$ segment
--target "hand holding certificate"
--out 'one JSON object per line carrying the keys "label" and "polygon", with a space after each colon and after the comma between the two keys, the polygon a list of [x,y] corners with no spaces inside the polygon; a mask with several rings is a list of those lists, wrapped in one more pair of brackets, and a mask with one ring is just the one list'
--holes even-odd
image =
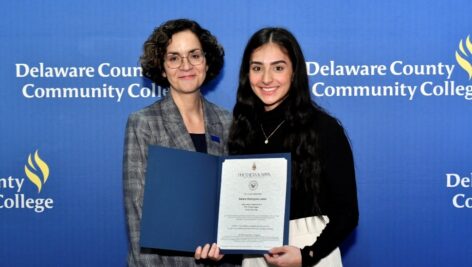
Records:
{"label": "hand holding certificate", "polygon": [[290,181],[290,154],[273,154],[221,157],[205,154],[155,146],[149,146],[148,162],[141,228],[141,246],[162,249],[193,252],[198,245],[217,242],[223,253],[247,253],[262,254],[271,248],[287,244],[288,232]]}

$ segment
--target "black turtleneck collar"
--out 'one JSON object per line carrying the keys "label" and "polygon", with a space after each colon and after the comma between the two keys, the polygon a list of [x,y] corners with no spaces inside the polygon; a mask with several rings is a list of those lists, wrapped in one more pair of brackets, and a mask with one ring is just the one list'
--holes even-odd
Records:
{"label": "black turtleneck collar", "polygon": [[285,100],[272,110],[268,111],[265,111],[260,114],[260,119],[262,123],[266,123],[279,122],[285,119],[287,110],[288,108],[288,102],[286,98]]}

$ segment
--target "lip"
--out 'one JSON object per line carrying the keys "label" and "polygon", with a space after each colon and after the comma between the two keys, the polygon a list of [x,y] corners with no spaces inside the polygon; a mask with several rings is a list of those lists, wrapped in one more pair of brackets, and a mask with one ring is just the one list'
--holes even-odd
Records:
{"label": "lip", "polygon": [[183,75],[178,77],[179,79],[188,80],[193,79],[197,76],[194,74],[190,74],[192,75]]}
{"label": "lip", "polygon": [[266,86],[262,87],[259,87],[260,90],[263,94],[270,95],[275,93],[279,87],[277,86]]}

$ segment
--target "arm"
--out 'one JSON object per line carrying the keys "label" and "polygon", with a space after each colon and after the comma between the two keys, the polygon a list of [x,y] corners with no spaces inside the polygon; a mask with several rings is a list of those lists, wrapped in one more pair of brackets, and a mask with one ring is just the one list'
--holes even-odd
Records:
{"label": "arm", "polygon": [[320,144],[322,147],[321,153],[325,153],[326,157],[322,174],[321,197],[321,205],[322,211],[329,217],[329,222],[316,241],[312,246],[308,246],[302,249],[302,259],[303,265],[313,265],[333,251],[352,231],[357,226],[359,213],[358,210],[354,163],[350,145],[342,127],[335,121],[330,121],[322,129],[327,132],[321,136]]}
{"label": "arm", "polygon": [[144,184],[145,170],[147,162],[147,145],[149,142],[149,133],[146,129],[147,124],[143,121],[140,121],[139,117],[135,115],[131,115],[128,120],[126,128],[124,149],[123,170],[123,178],[124,196],[126,215],[126,219],[128,227],[129,248],[128,263],[129,266],[138,266],[141,260],[139,240],[140,236],[140,223],[142,212],[142,205],[144,189]]}

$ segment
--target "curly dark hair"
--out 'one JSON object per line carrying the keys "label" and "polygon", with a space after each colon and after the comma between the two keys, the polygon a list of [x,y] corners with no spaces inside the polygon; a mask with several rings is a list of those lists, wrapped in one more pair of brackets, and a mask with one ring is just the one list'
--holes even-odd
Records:
{"label": "curly dark hair", "polygon": [[253,53],[256,49],[266,44],[271,43],[278,45],[290,58],[293,68],[293,77],[287,97],[284,101],[286,104],[285,119],[289,133],[286,137],[283,144],[284,150],[292,152],[292,187],[302,192],[310,192],[314,199],[314,208],[319,211],[319,204],[316,198],[319,192],[321,169],[321,161],[319,153],[318,136],[314,123],[319,115],[327,113],[311,99],[305,61],[301,48],[294,36],[288,30],[281,28],[263,28],[254,34],[248,42],[244,51],[240,70],[236,104],[233,110],[233,120],[230,131],[228,146],[230,154],[246,154],[254,145],[257,126],[259,122],[258,116],[264,111],[264,104],[252,91],[249,80],[250,60]]}
{"label": "curly dark hair", "polygon": [[169,20],[156,28],[145,42],[143,48],[143,53],[140,58],[140,63],[143,70],[143,75],[162,87],[168,87],[169,85],[168,79],[162,76],[164,70],[164,57],[166,54],[168,45],[173,35],[176,33],[188,30],[194,33],[201,43],[208,67],[204,84],[210,81],[218,75],[224,64],[224,50],[215,37],[207,30],[203,28],[195,21],[187,19],[178,19],[174,20]]}

